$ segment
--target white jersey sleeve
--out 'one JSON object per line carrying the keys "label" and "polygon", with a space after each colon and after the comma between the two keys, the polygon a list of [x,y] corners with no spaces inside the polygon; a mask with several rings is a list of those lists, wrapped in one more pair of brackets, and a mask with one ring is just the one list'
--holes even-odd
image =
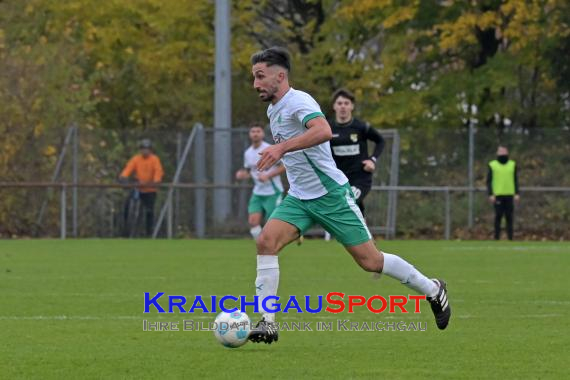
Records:
{"label": "white jersey sleeve", "polygon": [[295,100],[291,102],[291,110],[294,117],[303,127],[306,127],[307,122],[317,117],[324,117],[320,107],[316,101],[312,97],[307,94],[300,92],[300,96],[298,96]]}

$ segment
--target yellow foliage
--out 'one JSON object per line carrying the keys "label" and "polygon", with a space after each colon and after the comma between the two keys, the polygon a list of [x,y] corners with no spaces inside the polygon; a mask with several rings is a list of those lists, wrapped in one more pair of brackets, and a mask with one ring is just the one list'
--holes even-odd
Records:
{"label": "yellow foliage", "polygon": [[419,1],[415,1],[413,5],[399,8],[393,13],[384,20],[383,25],[386,29],[392,28],[403,22],[411,20],[415,17],[418,10]]}
{"label": "yellow foliage", "polygon": [[500,26],[500,18],[497,12],[489,11],[487,11],[477,17],[477,26],[482,30],[498,27]]}
{"label": "yellow foliage", "polygon": [[365,15],[378,10],[381,10],[392,5],[394,0],[357,0],[359,1],[354,1],[349,5],[343,6],[339,11],[339,15],[351,20],[361,15]]}
{"label": "yellow foliage", "polygon": [[41,136],[45,128],[45,125],[41,122],[37,124],[34,129],[34,137],[38,137]]}
{"label": "yellow foliage", "polygon": [[441,35],[439,45],[442,50],[453,50],[465,44],[473,44],[477,42],[475,34],[475,28],[477,24],[477,16],[472,13],[466,13],[461,16],[454,22],[446,22],[435,27],[441,31]]}
{"label": "yellow foliage", "polygon": [[37,112],[40,110],[43,103],[43,102],[42,98],[36,98],[32,103],[32,108],[31,106],[32,111]]}
{"label": "yellow foliage", "polygon": [[43,154],[46,156],[52,156],[56,154],[57,153],[57,149],[52,145],[48,145],[43,151]]}

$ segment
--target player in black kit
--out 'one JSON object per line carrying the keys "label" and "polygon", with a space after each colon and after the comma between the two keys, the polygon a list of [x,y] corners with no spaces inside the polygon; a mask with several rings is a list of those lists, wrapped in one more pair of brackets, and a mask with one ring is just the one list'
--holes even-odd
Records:
{"label": "player in black kit", "polygon": [[[355,101],[354,95],[345,89],[339,89],[333,95],[332,101],[335,118],[329,121],[332,129],[333,136],[330,142],[332,153],[337,166],[347,176],[360,209],[364,213],[363,200],[369,192],[372,185],[372,176],[376,166],[376,162],[384,148],[385,142],[382,136],[368,124],[352,117],[352,113],[354,109]],[[374,141],[375,145],[372,155],[368,151],[368,140]]]}

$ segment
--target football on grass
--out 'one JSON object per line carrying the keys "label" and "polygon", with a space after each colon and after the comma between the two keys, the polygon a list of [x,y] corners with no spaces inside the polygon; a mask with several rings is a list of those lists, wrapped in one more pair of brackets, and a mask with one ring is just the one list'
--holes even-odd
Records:
{"label": "football on grass", "polygon": [[246,313],[237,311],[230,313],[222,312],[216,317],[214,335],[219,342],[226,347],[231,348],[237,348],[247,343],[250,330],[250,320]]}

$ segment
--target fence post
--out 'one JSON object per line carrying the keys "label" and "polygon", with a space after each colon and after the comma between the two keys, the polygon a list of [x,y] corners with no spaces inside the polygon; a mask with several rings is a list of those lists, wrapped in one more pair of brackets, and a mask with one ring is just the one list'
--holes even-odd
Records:
{"label": "fence post", "polygon": [[[397,205],[398,195],[398,190],[390,190],[388,194],[389,199],[388,204],[388,222],[386,238],[395,238],[396,232]],[[399,165],[400,143],[400,137],[398,131],[395,131],[394,133],[391,162],[391,173],[390,186],[397,187],[399,180]]]}
{"label": "fence post", "polygon": [[[61,151],[57,161],[55,169],[50,182],[56,182],[60,174],[66,153],[67,147],[70,143],[73,133],[73,127],[69,127],[67,131]],[[52,189],[48,187],[47,195],[42,204],[40,208],[36,222],[36,225],[39,226],[42,224],[43,218],[48,202],[52,196]]]}
{"label": "fence post", "polygon": [[172,239],[173,231],[173,201],[172,197],[171,197],[167,199],[168,204],[167,215],[167,237],[168,239]]}
{"label": "fence post", "polygon": [[72,193],[72,235],[75,239],[78,234],[78,186],[77,188],[78,180],[78,152],[79,144],[78,127],[75,123],[73,126],[74,131],[73,140],[73,152],[72,175],[73,186]]}
{"label": "fence post", "polygon": [[444,192],[445,196],[445,240],[449,240],[450,238],[451,222],[451,207],[450,192],[448,187],[446,187]]}
{"label": "fence post", "polygon": [[469,182],[468,199],[468,227],[470,230],[473,226],[473,215],[474,193],[474,153],[475,145],[474,147],[475,130],[473,120],[474,119],[470,118],[469,125],[469,146],[468,169],[468,178]]}
{"label": "fence post", "polygon": [[200,130],[203,128],[201,124],[196,123],[186,142],[184,150],[182,154],[181,161],[177,167],[171,185],[169,187],[167,197],[162,207],[157,221],[154,227],[152,238],[155,239],[158,235],[160,228],[168,210],[170,204],[171,204],[174,192],[174,188],[172,185],[178,185],[182,171],[196,134],[198,130]]}
{"label": "fence post", "polygon": [[66,187],[65,183],[62,183],[61,186],[60,212],[60,239],[65,240],[66,238]]}
{"label": "fence post", "polygon": [[[174,216],[173,225],[178,227],[180,224],[180,189],[176,187],[175,192],[174,212]],[[177,168],[180,163],[182,151],[182,133],[178,131],[177,135],[176,154],[176,164]]]}
{"label": "fence post", "polygon": [[[194,143],[195,143],[194,150],[194,182],[198,185],[204,184],[206,181],[206,161],[205,163],[206,151],[205,134],[204,130],[201,128],[197,130]],[[194,215],[195,233],[196,237],[201,238],[205,237],[206,225],[206,190],[203,188],[198,188],[194,190]]]}

